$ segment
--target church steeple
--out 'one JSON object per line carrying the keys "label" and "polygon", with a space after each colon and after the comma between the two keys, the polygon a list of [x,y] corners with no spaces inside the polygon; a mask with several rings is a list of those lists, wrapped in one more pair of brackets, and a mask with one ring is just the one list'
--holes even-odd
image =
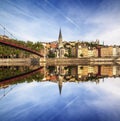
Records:
{"label": "church steeple", "polygon": [[60,27],[59,34],[58,41],[59,47],[62,47],[63,46],[62,41],[62,34],[61,29]]}
{"label": "church steeple", "polygon": [[65,49],[63,44],[64,44],[62,41],[62,36],[61,27],[59,31],[58,41],[58,45],[57,54],[57,58],[64,58],[65,53]]}
{"label": "church steeple", "polygon": [[60,27],[59,34],[59,39],[58,37],[59,41],[61,39],[62,41],[62,36],[61,29]]}

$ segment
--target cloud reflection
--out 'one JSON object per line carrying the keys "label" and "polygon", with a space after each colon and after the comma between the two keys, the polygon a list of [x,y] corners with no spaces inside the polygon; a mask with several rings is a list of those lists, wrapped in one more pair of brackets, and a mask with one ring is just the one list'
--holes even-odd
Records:
{"label": "cloud reflection", "polygon": [[50,121],[59,120],[57,121],[64,120],[70,120],[70,121],[74,119],[76,121],[80,120],[87,121],[90,119],[93,121],[97,120],[101,121],[106,120],[114,121],[115,118],[118,121],[120,117],[119,116],[120,112],[119,105],[120,98],[119,93],[120,92],[119,85],[120,85],[119,78],[113,79],[115,78],[108,78],[110,79],[105,79],[104,83],[100,81],[99,85],[89,82],[76,84],[78,83],[64,83],[63,89],[62,91],[62,95],[59,95],[58,86],[56,83],[46,82],[41,82],[23,83],[16,86],[13,91],[2,100],[1,101],[0,106],[3,110],[0,110],[0,115],[1,119],[5,121],[14,119],[14,121],[23,120],[28,120],[30,121],[35,120],[46,121],[46,120]]}

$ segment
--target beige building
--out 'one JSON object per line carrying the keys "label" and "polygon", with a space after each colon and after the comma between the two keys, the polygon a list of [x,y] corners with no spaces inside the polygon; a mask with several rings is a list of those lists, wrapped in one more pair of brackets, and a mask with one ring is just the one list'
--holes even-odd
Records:
{"label": "beige building", "polygon": [[75,47],[76,43],[76,41],[71,41],[73,42],[69,42],[71,46]]}
{"label": "beige building", "polygon": [[94,57],[98,57],[98,50],[99,49],[95,48],[94,47],[93,52]]}
{"label": "beige building", "polygon": [[77,58],[87,57],[88,55],[88,51],[87,47],[80,44],[77,44],[76,48],[77,50]]}
{"label": "beige building", "polygon": [[71,54],[73,57],[77,57],[77,54],[76,47],[72,47],[71,50]]}
{"label": "beige building", "polygon": [[8,36],[4,35],[0,35],[0,39],[6,39],[4,40],[10,39]]}
{"label": "beige building", "polygon": [[113,56],[120,56],[120,46],[113,46]]}
{"label": "beige building", "polygon": [[94,47],[92,47],[92,48],[85,45],[86,46],[82,45],[77,45],[77,56],[78,58],[87,57],[98,57],[98,50]]}
{"label": "beige building", "polygon": [[101,50],[101,57],[108,57],[113,56],[113,46],[104,46],[106,47],[102,47]]}

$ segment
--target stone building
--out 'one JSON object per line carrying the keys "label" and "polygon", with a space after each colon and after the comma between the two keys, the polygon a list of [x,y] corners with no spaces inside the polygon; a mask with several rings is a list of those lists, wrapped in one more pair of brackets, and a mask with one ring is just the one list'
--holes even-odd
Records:
{"label": "stone building", "polygon": [[90,47],[84,44],[77,44],[76,48],[77,52],[77,58],[88,57],[98,57],[98,52],[97,48],[94,47]]}
{"label": "stone building", "polygon": [[101,57],[109,57],[113,56],[113,46],[103,46],[101,49]]}
{"label": "stone building", "polygon": [[120,46],[113,46],[113,56],[120,56]]}

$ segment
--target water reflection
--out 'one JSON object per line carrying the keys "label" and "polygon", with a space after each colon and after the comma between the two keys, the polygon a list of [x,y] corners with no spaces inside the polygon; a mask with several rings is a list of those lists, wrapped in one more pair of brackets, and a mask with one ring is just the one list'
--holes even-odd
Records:
{"label": "water reflection", "polygon": [[29,67],[19,67],[15,66],[11,67],[4,66],[6,67],[0,67],[0,88],[5,88],[9,86],[9,85],[16,84],[20,83],[27,82],[27,83],[35,81],[40,82],[48,81],[58,83],[59,90],[60,94],[61,94],[63,83],[68,82],[85,82],[89,81],[94,82],[97,84],[99,83],[100,79],[103,79],[104,82],[104,78],[112,77],[117,78],[115,77],[120,77],[120,66],[112,66],[108,65],[98,66],[82,65],[78,65],[76,66],[51,66],[35,68]]}
{"label": "water reflection", "polygon": [[4,80],[8,78],[13,77],[22,73],[22,72],[26,72],[30,71],[30,68],[27,66],[21,66],[23,67],[19,66],[0,66],[0,81]]}
{"label": "water reflection", "polygon": [[[97,66],[79,65],[77,66],[51,66],[39,68],[27,67],[0,67],[1,71],[0,72],[1,76],[0,89],[0,108],[3,110],[0,110],[0,120],[3,121],[9,121],[7,120],[18,121],[20,120],[25,121],[74,121],[115,121],[119,121],[120,117],[120,103],[119,105],[120,99],[120,83],[119,79],[120,75],[120,66]],[[11,74],[9,79],[7,78],[7,74],[3,76],[3,73],[10,72]],[[27,76],[26,77],[20,74],[25,74],[26,72]],[[15,78],[19,75],[22,76],[17,79]],[[2,76],[5,80],[3,82]],[[27,74],[30,73],[30,75]],[[31,72],[32,69],[32,74]]]}

